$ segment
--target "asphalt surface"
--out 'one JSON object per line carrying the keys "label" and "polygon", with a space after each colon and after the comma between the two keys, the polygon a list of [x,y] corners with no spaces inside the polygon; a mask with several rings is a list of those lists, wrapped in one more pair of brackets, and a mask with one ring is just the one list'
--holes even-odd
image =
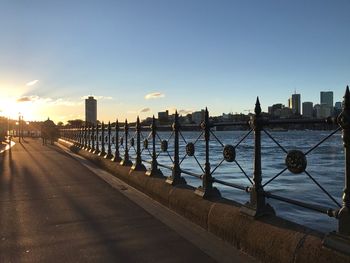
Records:
{"label": "asphalt surface", "polygon": [[183,237],[110,186],[79,162],[57,147],[49,145],[43,146],[39,139],[28,139],[21,144],[17,143],[10,151],[6,151],[0,155],[0,262],[204,262],[215,262],[212,258]]}

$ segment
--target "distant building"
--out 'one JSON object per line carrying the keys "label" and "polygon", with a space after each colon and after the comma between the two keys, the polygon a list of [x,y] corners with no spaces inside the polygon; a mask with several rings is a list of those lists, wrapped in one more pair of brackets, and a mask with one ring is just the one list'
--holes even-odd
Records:
{"label": "distant building", "polygon": [[91,96],[87,98],[89,99],[85,99],[85,120],[87,123],[96,124],[97,124],[97,100],[93,97]]}
{"label": "distant building", "polygon": [[204,122],[205,114],[205,110],[202,109],[201,111],[197,111],[192,113],[192,121],[197,124],[200,124],[203,120]]}
{"label": "distant building", "polygon": [[165,123],[169,121],[169,111],[167,110],[164,112],[158,112],[158,121],[162,123]]}
{"label": "distant building", "polygon": [[326,118],[330,116],[332,116],[333,112],[333,107],[329,106],[331,105],[325,104],[321,104],[320,107],[320,115],[319,113],[320,118]]}
{"label": "distant building", "polygon": [[321,111],[320,112],[321,107],[320,104],[315,104],[314,107],[314,116],[317,118],[322,118],[320,117]]}
{"label": "distant building", "polygon": [[313,116],[313,103],[311,102],[303,102],[302,105],[302,113],[303,117],[308,118],[312,118]]}
{"label": "distant building", "polygon": [[291,98],[288,100],[289,106],[292,110],[293,114],[300,115],[301,113],[301,98],[300,94],[292,94]]}
{"label": "distant building", "polygon": [[341,113],[342,109],[342,103],[340,102],[336,102],[335,105],[334,109],[333,116],[337,116]]}
{"label": "distant building", "polygon": [[288,108],[289,107],[285,107],[279,110],[276,110],[278,111],[274,114],[279,114],[279,117],[282,118],[290,118],[293,114],[292,109]]}
{"label": "distant building", "polygon": [[329,106],[333,108],[333,91],[321,91],[320,94],[320,103],[321,105],[324,104]]}
{"label": "distant building", "polygon": [[342,108],[342,103],[340,102],[336,102],[335,105],[335,109],[337,110],[341,110]]}

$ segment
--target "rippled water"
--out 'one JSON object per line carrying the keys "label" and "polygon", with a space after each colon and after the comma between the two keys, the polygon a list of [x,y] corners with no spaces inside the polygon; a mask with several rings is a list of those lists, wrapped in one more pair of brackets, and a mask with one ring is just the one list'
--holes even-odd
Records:
{"label": "rippled water", "polygon": [[[307,155],[307,170],[320,185],[324,188],[341,204],[341,197],[344,184],[344,154],[340,131]],[[337,208],[335,203],[304,173],[300,174],[292,174],[288,170],[266,186],[264,190],[278,195],[313,204],[321,205],[328,208]],[[266,200],[272,205],[279,216],[323,232],[328,232],[337,229],[337,220],[321,213],[315,212],[286,203],[271,199]],[[204,139],[200,132],[181,132],[184,138],[180,137],[180,157],[182,169],[197,174],[203,174],[200,165],[204,168],[205,149]],[[270,133],[281,146],[288,150],[296,149],[306,152],[324,138],[329,135],[330,131],[300,131],[274,132]],[[263,184],[273,177],[285,168],[285,161],[286,153],[272,140],[262,132],[262,170]],[[218,140],[212,135],[210,143],[210,157],[211,169],[214,170],[223,159],[223,145],[229,144],[236,145],[248,131],[216,131],[215,134]],[[250,182],[235,162],[229,163],[225,161],[215,170],[214,177],[221,180],[247,186],[251,186]],[[252,178],[254,157],[253,153],[253,132],[236,148],[236,161],[242,168],[249,178]],[[157,142],[158,163],[172,166],[173,150],[173,137],[170,132],[160,132]],[[243,204],[249,200],[249,195],[243,191],[218,184],[214,184],[224,197],[237,201]],[[185,145],[189,142],[194,142],[198,139],[195,145],[195,155],[198,161],[193,157],[182,158],[185,156]],[[196,187],[201,185],[201,180],[194,177],[183,174],[188,184]],[[149,140],[149,149],[143,149],[142,159],[151,160],[151,140]],[[169,146],[168,153],[160,151],[160,140],[169,140]],[[162,168],[164,175],[170,175],[172,171]],[[131,146],[130,156],[135,158],[135,150]],[[147,138],[149,134],[143,132],[143,138]],[[124,148],[119,148],[122,156]]]}

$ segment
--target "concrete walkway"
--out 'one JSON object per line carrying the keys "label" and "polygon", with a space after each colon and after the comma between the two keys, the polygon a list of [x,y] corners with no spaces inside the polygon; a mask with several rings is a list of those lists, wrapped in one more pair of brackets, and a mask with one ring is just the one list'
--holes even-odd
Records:
{"label": "concrete walkway", "polygon": [[215,262],[212,258],[173,230],[154,217],[106,183],[79,162],[71,157],[58,147],[49,145],[43,146],[39,139],[26,139],[26,142],[18,143],[10,150],[0,155],[0,262]]}

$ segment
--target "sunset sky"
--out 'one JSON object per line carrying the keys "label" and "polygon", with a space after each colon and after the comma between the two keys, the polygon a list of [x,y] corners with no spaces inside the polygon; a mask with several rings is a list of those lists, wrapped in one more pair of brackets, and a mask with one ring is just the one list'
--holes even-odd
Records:
{"label": "sunset sky", "polygon": [[163,110],[177,108],[182,114],[208,107],[212,115],[233,112],[244,112],[253,109],[256,96],[259,95],[263,109],[274,103],[287,103],[287,99],[295,90],[300,93],[302,101],[312,101],[319,104],[319,91],[334,90],[334,101],[340,101],[346,86],[350,84],[350,0],[329,1],[281,0],[272,1],[206,0],[101,0],[97,1],[0,0],[0,116],[17,117],[19,112],[28,120],[42,120],[48,117],[57,122],[84,117],[84,98],[90,94],[98,98],[98,119],[103,121],[128,118],[133,121],[138,114],[142,119]]}

